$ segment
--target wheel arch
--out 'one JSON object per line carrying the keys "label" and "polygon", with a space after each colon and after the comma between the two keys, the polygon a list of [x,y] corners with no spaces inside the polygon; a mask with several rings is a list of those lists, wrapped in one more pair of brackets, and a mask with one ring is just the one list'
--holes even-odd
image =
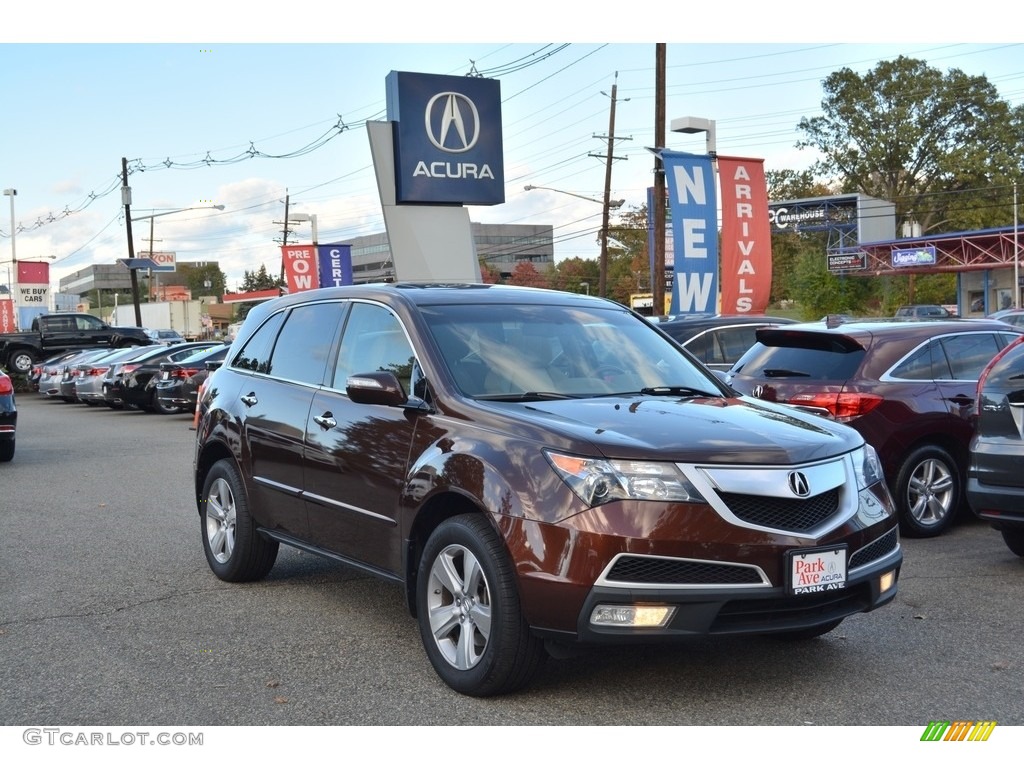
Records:
{"label": "wheel arch", "polygon": [[448,490],[431,497],[418,512],[411,528],[404,550],[405,596],[408,610],[413,617],[417,617],[416,600],[416,588],[419,576],[418,567],[425,546],[432,533],[447,519],[466,514],[476,514],[485,517],[496,533],[500,533],[492,515],[483,510],[474,500],[454,490]]}
{"label": "wheel arch", "polygon": [[196,458],[194,476],[196,506],[198,514],[202,514],[201,501],[206,478],[211,468],[219,461],[223,459],[229,459],[238,469],[238,463],[229,447],[220,441],[213,440],[206,443],[202,450]]}

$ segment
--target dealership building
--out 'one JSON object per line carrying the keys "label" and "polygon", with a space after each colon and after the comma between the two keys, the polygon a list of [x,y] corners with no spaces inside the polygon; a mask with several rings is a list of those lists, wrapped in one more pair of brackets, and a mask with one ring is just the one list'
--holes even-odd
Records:
{"label": "dealership building", "polygon": [[[518,262],[531,262],[539,272],[554,266],[553,229],[551,225],[517,225],[472,223],[472,235],[478,258],[482,263],[508,277]],[[393,258],[387,234],[381,233],[346,240],[351,248],[353,283],[388,282],[394,279],[395,271]]]}

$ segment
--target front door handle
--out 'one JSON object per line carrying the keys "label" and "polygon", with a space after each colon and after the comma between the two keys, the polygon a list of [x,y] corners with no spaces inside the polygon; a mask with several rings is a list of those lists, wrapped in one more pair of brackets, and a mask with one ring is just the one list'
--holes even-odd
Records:
{"label": "front door handle", "polygon": [[323,430],[332,429],[338,425],[331,412],[326,412],[322,415],[313,417],[314,422],[318,424]]}

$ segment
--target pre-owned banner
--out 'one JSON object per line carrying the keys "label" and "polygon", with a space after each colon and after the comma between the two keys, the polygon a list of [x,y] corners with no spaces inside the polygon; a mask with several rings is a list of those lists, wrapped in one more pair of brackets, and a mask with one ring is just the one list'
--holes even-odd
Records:
{"label": "pre-owned banner", "polygon": [[764,314],[769,302],[772,278],[771,232],[766,183],[762,159],[756,159],[718,156],[718,165],[722,207],[721,306],[724,314]]}
{"label": "pre-owned banner", "polygon": [[320,288],[317,269],[316,249],[314,245],[291,245],[282,247],[282,254],[286,283],[289,293],[295,293]]}
{"label": "pre-owned banner", "polygon": [[351,253],[351,246],[347,244],[329,244],[318,246],[319,271],[321,287],[331,287],[353,284]]}
{"label": "pre-owned banner", "polygon": [[717,236],[717,208],[714,171],[710,156],[670,151],[661,152],[668,188],[675,271],[670,312],[676,314],[712,313],[716,312],[718,255]]}

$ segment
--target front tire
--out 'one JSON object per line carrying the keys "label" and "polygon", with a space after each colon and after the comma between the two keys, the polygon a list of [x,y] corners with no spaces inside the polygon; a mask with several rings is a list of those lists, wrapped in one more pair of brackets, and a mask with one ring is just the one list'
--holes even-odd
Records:
{"label": "front tire", "polygon": [[214,463],[205,479],[203,496],[200,507],[200,517],[204,551],[210,568],[219,579],[230,582],[256,581],[266,576],[274,565],[278,551],[278,542],[267,539],[260,535],[251,516],[246,491],[240,475],[234,463],[226,458]]}
{"label": "front tire", "polygon": [[1020,557],[1024,557],[1024,528],[1003,528],[1001,533],[1005,543],[1012,553]]}
{"label": "front tire", "polygon": [[949,529],[956,518],[961,496],[961,483],[959,469],[949,453],[936,446],[923,446],[912,451],[898,471],[894,493],[901,532],[908,537],[925,538],[938,536]]}
{"label": "front tire", "polygon": [[436,672],[448,686],[460,693],[481,697],[510,692],[526,685],[544,661],[543,645],[530,631],[522,615],[515,577],[501,538],[481,515],[469,514],[447,519],[431,534],[421,557],[416,588],[417,615],[424,648]]}

